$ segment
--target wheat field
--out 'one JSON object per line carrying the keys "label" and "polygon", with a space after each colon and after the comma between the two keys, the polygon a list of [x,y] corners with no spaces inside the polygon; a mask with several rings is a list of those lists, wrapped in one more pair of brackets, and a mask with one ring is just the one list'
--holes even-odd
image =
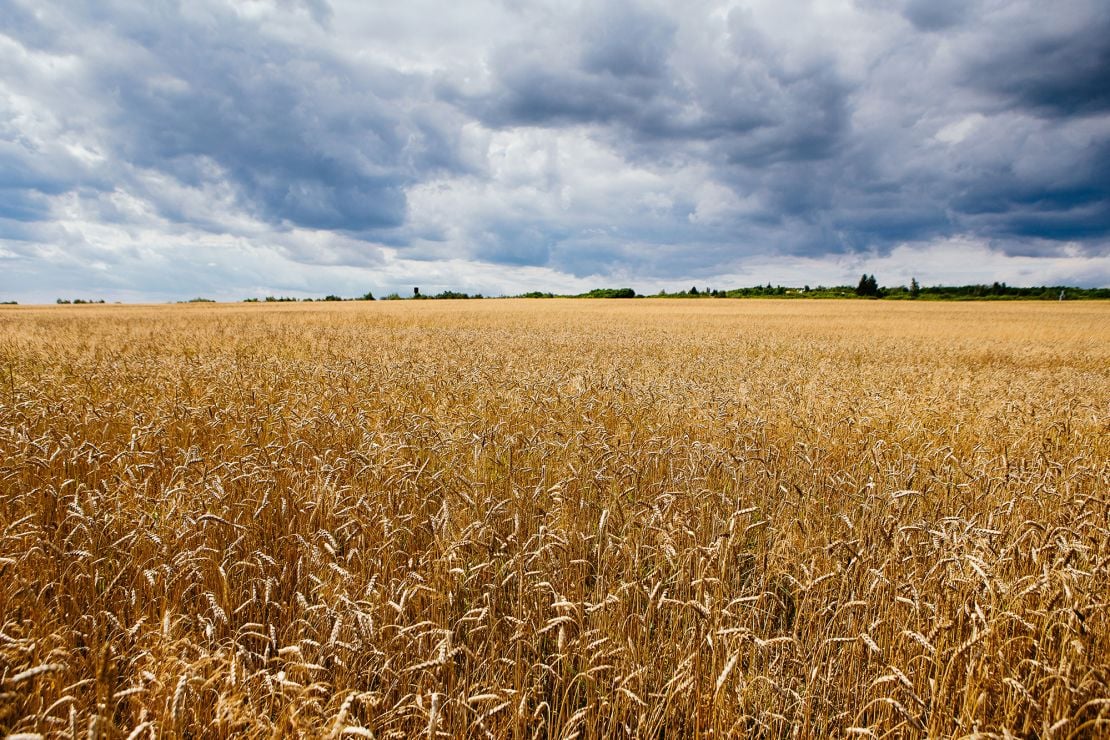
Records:
{"label": "wheat field", "polygon": [[486,300],[253,305],[14,307],[0,316],[0,735],[89,738],[202,737],[998,737],[1087,738],[1110,736],[1110,307],[1101,303],[928,304],[851,301]]}

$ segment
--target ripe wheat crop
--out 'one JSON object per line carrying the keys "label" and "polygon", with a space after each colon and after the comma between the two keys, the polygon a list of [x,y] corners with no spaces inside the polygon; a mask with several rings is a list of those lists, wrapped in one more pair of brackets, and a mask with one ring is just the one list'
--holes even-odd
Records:
{"label": "ripe wheat crop", "polygon": [[290,305],[11,308],[0,314],[0,735],[55,737],[876,737],[1100,737],[1110,733],[1110,310],[1103,304],[880,304],[860,302],[483,301]]}

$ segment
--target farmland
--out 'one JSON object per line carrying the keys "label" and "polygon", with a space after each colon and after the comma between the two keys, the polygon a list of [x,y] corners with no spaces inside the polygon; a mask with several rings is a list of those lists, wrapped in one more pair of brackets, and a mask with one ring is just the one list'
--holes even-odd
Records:
{"label": "farmland", "polygon": [[574,735],[809,737],[1094,737],[1110,732],[1110,309],[1105,303],[920,304],[909,302],[483,300],[307,304],[15,307],[0,312],[0,732],[63,737],[564,737]]}

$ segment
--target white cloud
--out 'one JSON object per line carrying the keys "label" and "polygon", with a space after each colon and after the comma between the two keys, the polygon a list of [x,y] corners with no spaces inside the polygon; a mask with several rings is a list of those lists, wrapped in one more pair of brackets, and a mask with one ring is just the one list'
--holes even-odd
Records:
{"label": "white cloud", "polygon": [[934,138],[947,144],[957,144],[963,141],[981,125],[987,119],[982,114],[974,113],[944,126],[937,132]]}

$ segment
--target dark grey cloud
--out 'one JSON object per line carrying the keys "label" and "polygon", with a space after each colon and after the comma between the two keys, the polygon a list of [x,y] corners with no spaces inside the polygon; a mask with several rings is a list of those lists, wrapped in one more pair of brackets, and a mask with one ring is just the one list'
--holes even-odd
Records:
{"label": "dark grey cloud", "polygon": [[972,57],[964,70],[963,83],[998,97],[1006,105],[1047,117],[1068,117],[1110,112],[1110,7],[1105,3],[1085,4],[1046,5],[1042,13],[1058,16],[1043,25],[1023,19],[1010,20],[984,34],[985,43]]}
{"label": "dark grey cloud", "polygon": [[[68,7],[66,22],[77,35],[68,48],[41,30],[42,22],[20,9],[20,41],[59,54],[81,55],[80,83],[96,107],[94,124],[107,132],[102,144],[115,162],[162,171],[184,183],[198,184],[206,178],[230,181],[236,188],[242,208],[263,220],[313,228],[367,231],[399,227],[405,219],[405,185],[458,166],[452,155],[450,123],[422,112],[418,92],[423,80],[387,67],[368,65],[354,66],[325,47],[306,47],[262,35],[257,24],[238,17],[231,8],[212,5],[193,15],[174,3],[93,3]],[[323,24],[331,21],[326,3],[311,3],[306,16]],[[26,183],[39,189],[63,187],[73,178],[46,177],[46,183]],[[8,181],[19,178],[21,169],[5,161]],[[21,179],[47,175],[39,165]]]}
{"label": "dark grey cloud", "polygon": [[[864,78],[847,83],[834,63],[823,69],[824,77],[800,78],[810,85],[780,99],[799,107],[781,119],[793,127],[759,127],[708,149],[733,165],[721,176],[738,189],[763,189],[792,232],[778,235],[783,249],[802,254],[888,250],[901,243],[972,235],[1014,255],[1028,253],[1027,243],[1057,243],[1092,254],[1105,254],[1110,228],[1110,188],[1104,163],[1109,128],[1103,112],[1105,49],[1110,47],[1103,25],[1107,12],[1082,3],[1042,10],[992,7],[979,14],[974,5],[933,5],[929,19],[911,2],[905,11],[919,29],[952,31],[951,42],[934,33],[899,48],[892,43]],[[769,133],[795,145],[778,150],[792,155],[770,167],[758,137]],[[879,68],[908,68],[895,76],[898,88],[885,83]],[[947,119],[958,132],[962,123],[973,122],[965,133],[952,133],[938,123]],[[1015,16],[996,28],[997,14]],[[806,134],[814,156],[806,160]],[[862,109],[873,119],[860,126]],[[775,58],[763,47],[760,60]],[[802,135],[795,141],[786,134],[792,130]],[[1051,14],[1055,23],[1040,22]]]}
{"label": "dark grey cloud", "polygon": [[658,156],[659,147],[672,147],[672,140],[714,143],[713,154],[733,163],[761,166],[780,160],[814,160],[829,156],[847,126],[849,85],[839,76],[832,55],[817,55],[800,63],[787,59],[775,43],[754,25],[750,12],[733,10],[722,23],[722,49],[714,56],[691,58],[680,64],[669,61],[680,43],[674,19],[640,10],[628,3],[617,3],[576,16],[574,25],[582,34],[511,43],[497,49],[492,56],[493,86],[482,94],[467,96],[445,84],[438,91],[447,100],[463,107],[492,127],[591,125],[610,127],[615,141],[623,137],[629,152],[645,146],[647,156]]}
{"label": "dark grey cloud", "polygon": [[957,26],[966,20],[975,3],[970,0],[910,0],[906,3],[904,12],[907,19],[918,29],[924,31],[941,31]]}
{"label": "dark grey cloud", "polygon": [[97,70],[96,86],[112,91],[113,113],[110,120],[119,156],[143,167],[164,168],[188,181],[197,157],[211,161],[239,187],[244,205],[262,218],[316,228],[365,229],[399,226],[404,218],[403,186],[414,178],[424,152],[410,145],[410,133],[390,108],[406,85],[401,76],[386,69],[374,78],[351,79],[352,71],[322,50],[305,51],[274,42],[244,44],[254,31],[248,25],[223,17],[217,27],[185,23],[154,25],[146,18],[126,31],[123,38],[140,40],[149,63],[169,79],[162,84],[150,79],[150,69],[114,68]]}
{"label": "dark grey cloud", "polygon": [[676,23],[663,14],[649,11],[628,2],[614,2],[594,6],[588,9],[583,24],[583,47],[581,55],[581,65],[584,70],[597,74],[607,74],[619,79],[636,78],[657,79],[664,75],[674,39]]}

